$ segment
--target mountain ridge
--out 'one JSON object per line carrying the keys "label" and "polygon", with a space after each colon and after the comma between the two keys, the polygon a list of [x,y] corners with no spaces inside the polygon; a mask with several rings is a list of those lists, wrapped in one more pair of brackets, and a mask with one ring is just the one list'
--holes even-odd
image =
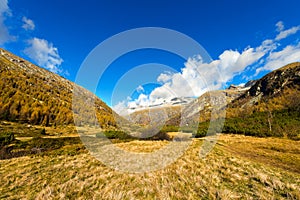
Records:
{"label": "mountain ridge", "polygon": [[[74,124],[74,117],[80,118],[84,117],[84,119],[77,119],[80,121],[93,123],[92,118],[89,114],[90,110],[83,110],[81,107],[85,104],[85,100],[95,101],[96,114],[101,127],[106,128],[110,126],[117,126],[113,117],[118,115],[99,98],[91,92],[59,75],[37,66],[24,59],[19,57],[4,49],[0,48],[0,73],[1,77],[0,82],[0,96],[2,97],[0,103],[0,120],[16,121],[26,123],[48,126],[65,125]],[[76,85],[76,92],[87,99],[82,99],[81,105],[77,108],[72,107],[72,102],[73,90]],[[76,111],[81,112],[81,114],[76,113]]]}

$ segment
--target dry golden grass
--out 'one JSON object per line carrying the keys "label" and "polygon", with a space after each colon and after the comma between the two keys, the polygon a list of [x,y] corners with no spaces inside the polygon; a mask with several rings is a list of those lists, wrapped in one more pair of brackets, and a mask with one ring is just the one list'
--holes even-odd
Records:
{"label": "dry golden grass", "polygon": [[246,158],[266,164],[271,166],[275,166],[286,170],[295,172],[300,174],[300,141],[296,141],[287,139],[277,138],[261,138],[239,135],[223,135],[219,141],[218,140],[219,144],[223,146],[226,150]]}
{"label": "dry golden grass", "polygon": [[24,141],[28,141],[32,139],[34,137],[16,137],[17,140]]}
{"label": "dry golden grass", "polygon": [[191,133],[176,132],[168,132],[168,134],[171,138],[178,137],[190,137],[191,135]]}
{"label": "dry golden grass", "polygon": [[[72,156],[64,155],[56,156],[51,154],[42,156],[23,157],[0,161],[0,176],[1,180],[0,191],[0,198],[7,199],[119,199],[300,199],[300,174],[272,166],[266,165],[250,158],[244,158],[228,150],[227,146],[231,146],[240,140],[240,136],[221,136],[219,142],[208,156],[204,159],[199,158],[199,151],[202,141],[195,139],[189,149],[177,161],[160,171],[138,174],[122,173],[109,168],[102,164],[87,153],[83,153]],[[157,141],[134,141],[117,145],[128,150],[145,152],[149,152],[163,146],[167,142]],[[256,138],[243,137],[240,143],[255,143]],[[277,139],[269,138],[268,144],[277,144]],[[282,139],[283,143],[290,141]],[[284,145],[282,148],[291,148]]]}
{"label": "dry golden grass", "polygon": [[150,141],[141,141],[135,140],[130,142],[124,143],[117,143],[116,146],[126,151],[132,152],[143,153],[149,153],[158,150],[162,147],[170,143],[167,141],[154,141],[156,142]]}

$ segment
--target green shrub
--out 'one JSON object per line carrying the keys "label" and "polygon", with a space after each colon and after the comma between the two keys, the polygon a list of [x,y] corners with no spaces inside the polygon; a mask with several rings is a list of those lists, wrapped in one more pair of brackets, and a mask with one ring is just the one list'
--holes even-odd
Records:
{"label": "green shrub", "polygon": [[144,138],[141,140],[166,140],[170,141],[171,139],[171,137],[165,132],[159,131],[158,133],[153,136],[152,136],[148,138]]}
{"label": "green shrub", "polygon": [[185,127],[180,127],[180,131],[186,133],[194,133],[197,128],[192,126],[183,126]]}
{"label": "green shrub", "polygon": [[63,146],[64,145],[63,141],[58,138],[46,138],[36,137],[34,138],[28,142],[28,147],[35,148],[52,149],[57,149]]}
{"label": "green shrub", "polygon": [[98,138],[103,138],[104,136],[109,139],[121,139],[119,140],[133,139],[133,136],[129,135],[122,131],[116,130],[109,130],[99,133],[97,133],[96,136]]}
{"label": "green shrub", "polygon": [[14,134],[10,132],[6,132],[8,133],[1,133],[0,136],[0,147],[2,147],[11,143],[15,140]]}
{"label": "green shrub", "polygon": [[207,135],[208,128],[209,126],[209,122],[201,122],[203,123],[199,123],[198,126],[197,130],[193,133],[193,137],[197,138],[204,137]]}
{"label": "green shrub", "polygon": [[46,131],[44,127],[42,130],[41,128],[40,134],[42,135],[46,135]]}
{"label": "green shrub", "polygon": [[170,132],[178,132],[179,131],[179,127],[177,126],[169,125],[165,125],[167,126],[163,126],[160,131],[161,132],[167,133]]}
{"label": "green shrub", "polygon": [[243,134],[248,136],[265,137],[271,137],[269,136],[278,137],[282,137],[286,136],[291,139],[298,139],[300,132],[300,119],[299,112],[294,110],[290,110],[286,109],[287,110],[272,111],[272,118],[268,112],[256,112],[250,115],[246,116],[242,118],[241,117],[229,118],[225,121],[223,129],[223,133]]}

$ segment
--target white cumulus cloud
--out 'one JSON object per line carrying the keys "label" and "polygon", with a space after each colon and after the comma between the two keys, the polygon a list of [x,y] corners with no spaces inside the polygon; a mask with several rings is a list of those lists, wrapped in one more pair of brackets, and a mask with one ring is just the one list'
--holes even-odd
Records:
{"label": "white cumulus cloud", "polygon": [[34,30],[35,29],[35,25],[33,21],[34,20],[28,19],[28,18],[24,16],[22,19],[22,20],[24,24],[22,26],[23,29],[28,30]]}
{"label": "white cumulus cloud", "polygon": [[275,70],[283,66],[293,62],[300,62],[300,43],[299,41],[297,45],[289,45],[285,47],[285,48],[281,50],[276,52],[272,52],[266,59],[266,63],[264,66],[257,69],[256,70],[256,74],[257,74],[262,71],[270,71]]}
{"label": "white cumulus cloud", "polygon": [[1,45],[8,41],[12,39],[12,37],[9,33],[8,29],[4,23],[6,17],[11,15],[11,13],[8,5],[8,1],[6,0],[0,0],[0,45]]}
{"label": "white cumulus cloud", "polygon": [[169,72],[164,72],[166,73],[162,73],[158,76],[157,81],[160,82],[164,83],[168,81],[172,78],[172,74]]}
{"label": "white cumulus cloud", "polygon": [[277,41],[284,39],[287,37],[296,33],[300,30],[300,26],[295,26],[286,30],[284,30],[284,25],[282,21],[279,21],[276,25],[278,33],[279,32],[275,39]]}
{"label": "white cumulus cloud", "polygon": [[162,81],[164,84],[160,87],[153,90],[149,96],[149,100],[154,103],[156,99],[166,99],[176,97],[188,97],[199,96],[207,91],[221,88],[224,84],[232,79],[236,75],[244,71],[246,67],[251,65],[256,62],[264,56],[270,49],[270,43],[264,41],[261,46],[254,48],[247,48],[240,52],[236,50],[226,50],[218,57],[220,58],[209,63],[203,63],[201,58],[198,56],[187,59],[189,60],[185,63],[185,67],[181,69],[181,72],[170,75],[162,74],[159,76],[158,81]]}
{"label": "white cumulus cloud", "polygon": [[278,21],[276,24],[276,28],[277,26],[276,31],[279,32],[280,32],[284,30],[284,25],[282,21]]}
{"label": "white cumulus cloud", "polygon": [[136,89],[137,92],[139,93],[144,92],[144,89],[140,84]]}
{"label": "white cumulus cloud", "polygon": [[34,38],[33,38],[28,41],[29,46],[24,50],[25,54],[27,55],[39,65],[55,73],[60,73],[61,71],[60,66],[63,61],[63,60],[60,56],[57,48],[53,46],[53,44],[44,39]]}

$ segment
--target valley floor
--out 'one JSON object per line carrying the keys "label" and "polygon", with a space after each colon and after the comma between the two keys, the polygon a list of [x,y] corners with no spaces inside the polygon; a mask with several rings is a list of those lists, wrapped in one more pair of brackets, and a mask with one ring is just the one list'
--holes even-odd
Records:
{"label": "valley floor", "polygon": [[[194,139],[192,144],[182,157],[172,164],[160,171],[138,174],[122,173],[109,168],[94,158],[85,150],[75,154],[63,153],[52,153],[0,160],[0,199],[7,199],[136,199],[300,199],[300,141],[294,141],[286,139],[270,138],[258,138],[235,135],[221,135],[212,152],[204,160],[199,157],[199,150],[203,140],[199,139]],[[147,152],[165,145],[167,141],[132,141],[125,143],[117,143],[119,147],[129,150]],[[75,147],[67,145],[66,149],[78,148],[78,143]]]}

